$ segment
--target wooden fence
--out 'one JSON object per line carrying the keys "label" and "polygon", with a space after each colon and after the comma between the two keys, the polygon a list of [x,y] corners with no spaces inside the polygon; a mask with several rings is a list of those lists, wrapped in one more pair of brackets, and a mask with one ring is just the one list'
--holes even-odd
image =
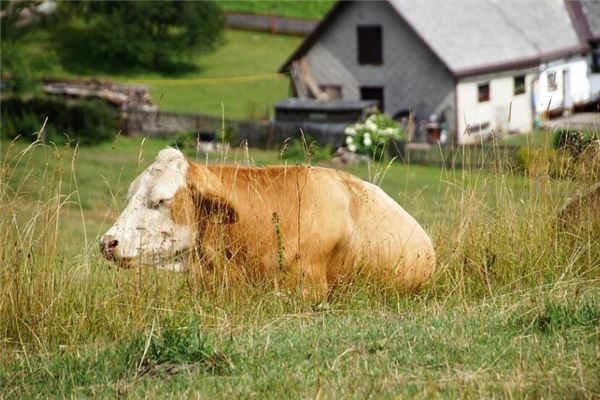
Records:
{"label": "wooden fence", "polygon": [[[345,139],[344,132],[345,124],[326,124],[236,120],[230,119],[224,121],[218,117],[193,114],[166,112],[152,112],[136,111],[128,114],[124,120],[127,132],[131,134],[142,134],[152,137],[167,138],[184,131],[209,132],[216,132],[224,127],[230,133],[232,146],[247,143],[249,147],[265,149],[280,149],[287,140],[301,137],[301,132],[321,145],[328,145],[334,150],[343,145]],[[516,170],[520,165],[517,152],[520,146],[513,146],[494,144],[459,146],[431,145],[420,143],[413,143],[406,145],[402,142],[392,142],[388,148],[390,156],[397,157],[400,161],[412,164],[433,165],[446,168],[500,170]]]}
{"label": "wooden fence", "polygon": [[226,12],[226,23],[227,27],[245,30],[249,30],[265,32],[269,32],[275,34],[302,35],[308,35],[314,28],[317,24],[318,20],[265,15],[235,12]]}
{"label": "wooden fence", "polygon": [[228,119],[224,121],[218,117],[187,113],[134,111],[127,114],[124,118],[124,126],[128,134],[142,134],[152,137],[167,138],[181,132],[193,130],[199,132],[207,131],[216,132],[224,128],[230,133],[232,144],[237,145],[247,142],[249,147],[278,149],[287,140],[300,137],[302,133],[312,138],[322,145],[328,145],[335,149],[343,144],[345,138],[343,132],[346,124],[324,124],[242,120]]}

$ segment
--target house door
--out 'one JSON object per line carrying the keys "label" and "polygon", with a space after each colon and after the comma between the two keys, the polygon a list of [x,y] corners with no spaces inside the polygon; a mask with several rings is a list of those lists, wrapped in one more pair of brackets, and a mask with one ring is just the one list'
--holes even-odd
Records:
{"label": "house door", "polygon": [[567,69],[563,70],[563,74],[562,78],[563,82],[562,88],[563,90],[563,108],[568,109],[570,109],[572,105],[571,93],[570,82],[570,76],[569,71],[570,70]]}

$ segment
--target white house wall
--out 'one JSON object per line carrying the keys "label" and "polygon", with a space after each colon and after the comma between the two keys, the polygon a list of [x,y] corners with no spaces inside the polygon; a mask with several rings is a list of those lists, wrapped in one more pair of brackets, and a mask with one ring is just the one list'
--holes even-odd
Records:
{"label": "white house wall", "polygon": [[[533,127],[532,98],[532,87],[536,74],[537,68],[526,69],[464,78],[458,81],[456,88],[457,93],[458,143],[475,143],[489,136],[493,131],[524,132],[529,132]],[[490,86],[490,97],[488,101],[479,102],[478,95],[478,85],[488,82]],[[525,93],[514,95],[514,77],[525,75]],[[477,127],[488,125],[483,129],[477,129]]]}
{"label": "white house wall", "polygon": [[[590,94],[592,90],[588,73],[588,62],[586,58],[582,57],[575,57],[568,60],[559,60],[540,65],[540,72],[535,95],[535,107],[538,114],[548,110],[552,110],[565,108],[569,108],[574,104],[585,102],[590,100]],[[552,72],[556,73],[556,87],[553,91],[548,86],[548,77]],[[564,71],[568,71],[568,82],[564,81]],[[567,93],[566,99],[564,95],[564,89]]]}
{"label": "white house wall", "polygon": [[591,73],[590,80],[590,88],[591,96],[590,100],[600,97],[600,73]]}

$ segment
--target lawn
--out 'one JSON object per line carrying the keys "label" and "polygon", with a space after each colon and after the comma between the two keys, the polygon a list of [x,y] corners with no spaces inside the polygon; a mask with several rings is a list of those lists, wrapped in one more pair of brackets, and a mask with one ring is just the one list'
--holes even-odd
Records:
{"label": "lawn", "polygon": [[55,32],[38,32],[30,36],[26,49],[32,57],[49,59],[46,69],[41,71],[41,76],[64,77],[74,78],[78,76],[110,79],[121,82],[146,84],[150,87],[153,100],[164,111],[191,112],[210,115],[221,116],[223,107],[227,118],[256,119],[270,117],[273,103],[289,96],[289,79],[276,71],[300,43],[302,38],[244,31],[226,30],[223,43],[215,52],[199,56],[185,57],[160,71],[145,71],[121,65],[108,64],[91,56],[84,32],[77,23],[62,27]]}
{"label": "lawn", "polygon": [[295,0],[260,0],[244,1],[218,0],[218,2],[225,11],[232,11],[259,14],[277,15],[290,17],[314,19],[318,19],[324,16],[334,3],[333,0],[308,1],[306,0],[301,1]]}
{"label": "lawn", "polygon": [[[432,282],[415,295],[407,296],[360,282],[337,291],[323,304],[307,304],[294,295],[283,296],[268,288],[217,288],[200,292],[189,286],[184,275],[152,270],[117,270],[99,258],[95,243],[125,204],[126,186],[168,142],[138,138],[119,138],[114,142],[78,150],[37,146],[25,151],[25,145],[0,142],[0,240],[9,246],[0,247],[0,398],[66,397],[199,398],[368,398],[489,398],[493,397],[538,398],[592,397],[600,395],[600,245],[596,231],[590,231],[585,223],[570,233],[557,230],[552,218],[562,203],[588,183],[476,171],[456,171],[398,164],[356,165],[346,170],[379,184],[422,223],[435,241],[440,268]],[[207,160],[263,165],[283,162],[277,152],[237,150]],[[185,155],[200,162],[207,159],[187,149]]]}

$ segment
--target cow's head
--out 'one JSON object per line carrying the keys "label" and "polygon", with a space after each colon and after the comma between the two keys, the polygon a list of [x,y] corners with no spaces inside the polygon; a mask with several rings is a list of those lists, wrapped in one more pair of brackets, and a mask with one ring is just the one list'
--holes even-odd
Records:
{"label": "cow's head", "polygon": [[189,250],[197,250],[198,239],[208,226],[235,223],[238,218],[237,212],[230,202],[218,176],[214,176],[205,168],[188,162],[180,151],[168,147],[159,153],[154,163],[150,166],[132,182],[128,190],[129,203],[115,223],[101,239],[100,248],[104,257],[123,267],[129,267],[137,264],[150,265],[158,268],[176,271],[185,271],[188,255],[199,254]]}
{"label": "cow's head", "polygon": [[167,148],[159,153],[155,161],[131,183],[128,193],[129,203],[115,223],[101,239],[100,248],[103,255],[124,268],[137,264],[153,265],[158,268],[179,271],[185,270],[185,253],[194,245],[195,233],[189,218],[182,214],[181,203],[185,203],[188,196],[187,184],[188,162],[178,150]]}

